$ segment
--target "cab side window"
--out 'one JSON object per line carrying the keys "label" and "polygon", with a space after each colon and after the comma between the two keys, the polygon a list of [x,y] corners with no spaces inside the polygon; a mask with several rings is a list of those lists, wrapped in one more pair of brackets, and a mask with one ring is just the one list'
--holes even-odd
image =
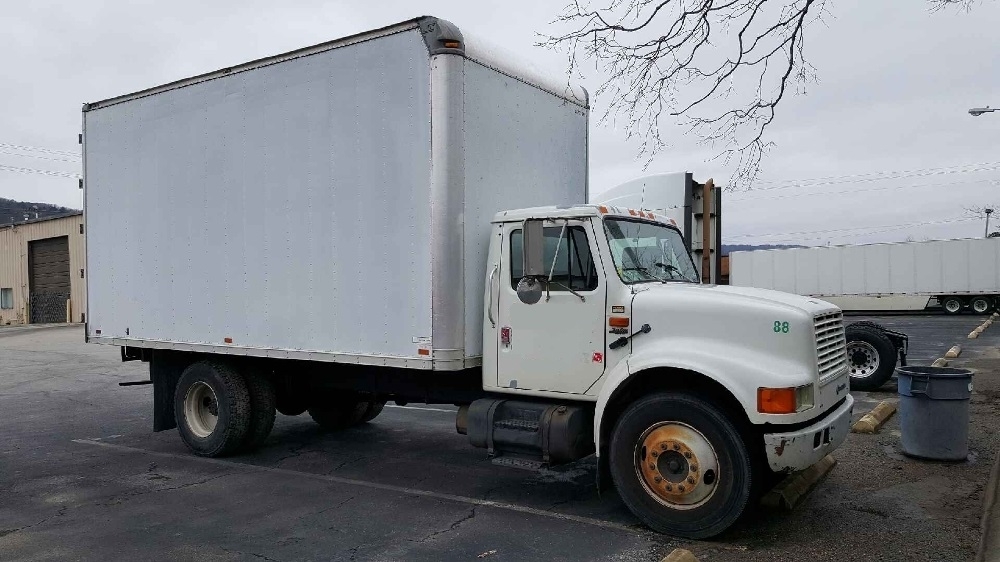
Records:
{"label": "cab side window", "polygon": [[[544,260],[546,271],[552,269],[552,281],[549,291],[566,291],[567,287],[576,291],[588,291],[595,290],[599,284],[593,257],[591,253],[586,232],[582,226],[571,226],[564,229],[560,226],[544,228],[545,251]],[[518,229],[511,232],[510,239],[510,280],[512,288],[515,288],[523,276],[522,230]]]}

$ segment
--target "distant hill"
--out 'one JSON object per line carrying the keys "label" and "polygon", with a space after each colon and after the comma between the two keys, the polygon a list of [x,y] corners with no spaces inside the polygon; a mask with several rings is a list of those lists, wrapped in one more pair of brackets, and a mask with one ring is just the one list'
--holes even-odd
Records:
{"label": "distant hill", "polygon": [[798,245],[770,244],[755,245],[742,244],[722,244],[722,256],[729,255],[730,252],[739,251],[769,250],[774,249],[801,248],[806,246]]}
{"label": "distant hill", "polygon": [[44,203],[22,202],[4,198],[0,198],[0,225],[6,225],[65,215],[79,211],[65,207]]}

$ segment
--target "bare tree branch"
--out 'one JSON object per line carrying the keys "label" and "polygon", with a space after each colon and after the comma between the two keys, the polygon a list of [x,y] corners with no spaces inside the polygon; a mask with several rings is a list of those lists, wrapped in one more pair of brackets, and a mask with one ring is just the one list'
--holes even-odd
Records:
{"label": "bare tree branch", "polygon": [[747,186],[760,170],[760,161],[770,146],[764,139],[764,133],[775,117],[775,109],[785,96],[816,77],[804,54],[804,29],[823,14],[826,0],[610,0],[610,7],[596,10],[574,0],[554,22],[572,28],[567,33],[547,37],[541,44],[568,52],[571,73],[579,72],[579,53],[596,62],[608,77],[595,93],[608,104],[604,117],[624,116],[627,136],[641,140],[640,153],[648,161],[667,145],[660,129],[674,122],[682,124],[703,143],[720,149],[718,156],[738,165],[729,187]]}
{"label": "bare tree branch", "polygon": [[[804,93],[806,85],[816,80],[815,70],[805,57],[805,30],[825,15],[827,0],[592,0],[607,3],[607,7],[593,9],[586,0],[572,0],[553,23],[567,32],[543,37],[542,45],[568,53],[570,77],[580,73],[580,60],[589,59],[607,76],[595,93],[607,107],[602,119],[623,118],[627,137],[640,140],[640,155],[648,162],[668,145],[661,132],[669,125],[680,124],[701,143],[716,151],[715,156],[736,167],[727,188],[748,188],[759,172],[762,159],[773,144],[764,139],[768,128],[775,120],[777,106],[790,94]],[[952,6],[969,9],[981,0],[928,0],[936,11]]]}
{"label": "bare tree branch", "polygon": [[929,0],[932,11],[940,11],[954,6],[962,10],[971,11],[973,7],[982,0]]}

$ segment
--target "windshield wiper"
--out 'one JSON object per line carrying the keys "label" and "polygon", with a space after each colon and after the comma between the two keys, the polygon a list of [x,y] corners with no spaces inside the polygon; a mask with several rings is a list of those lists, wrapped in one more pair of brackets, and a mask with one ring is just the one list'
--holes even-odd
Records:
{"label": "windshield wiper", "polygon": [[635,267],[630,267],[622,268],[622,271],[638,271],[647,275],[653,279],[664,283],[668,282],[669,280],[660,277],[650,272],[648,268],[639,266]]}
{"label": "windshield wiper", "polygon": [[[674,265],[658,262],[653,264],[666,270],[671,275],[671,280],[678,281],[682,280],[686,282],[695,282],[690,279],[686,277],[682,271]],[[673,275],[676,271],[677,276]]]}

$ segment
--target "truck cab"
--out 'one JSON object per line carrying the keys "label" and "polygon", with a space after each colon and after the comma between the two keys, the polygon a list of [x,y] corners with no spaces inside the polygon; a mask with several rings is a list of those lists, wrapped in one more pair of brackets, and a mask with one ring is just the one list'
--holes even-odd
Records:
{"label": "truck cab", "polygon": [[[698,272],[674,221],[646,211],[599,205],[584,205],[565,208],[547,207],[501,212],[494,217],[486,275],[482,377],[484,391],[521,400],[503,417],[505,399],[487,398],[472,404],[467,414],[473,444],[489,442],[493,455],[502,452],[504,438],[496,429],[524,419],[534,402],[543,413],[554,401],[593,424],[585,435],[628,506],[655,530],[695,537],[714,535],[735,521],[754,493],[754,480],[767,481],[766,472],[781,473],[807,468],[842,443],[849,429],[853,400],[849,393],[841,310],[823,301],[774,291],[700,284]],[[548,421],[550,449],[559,438],[581,438]]]}

